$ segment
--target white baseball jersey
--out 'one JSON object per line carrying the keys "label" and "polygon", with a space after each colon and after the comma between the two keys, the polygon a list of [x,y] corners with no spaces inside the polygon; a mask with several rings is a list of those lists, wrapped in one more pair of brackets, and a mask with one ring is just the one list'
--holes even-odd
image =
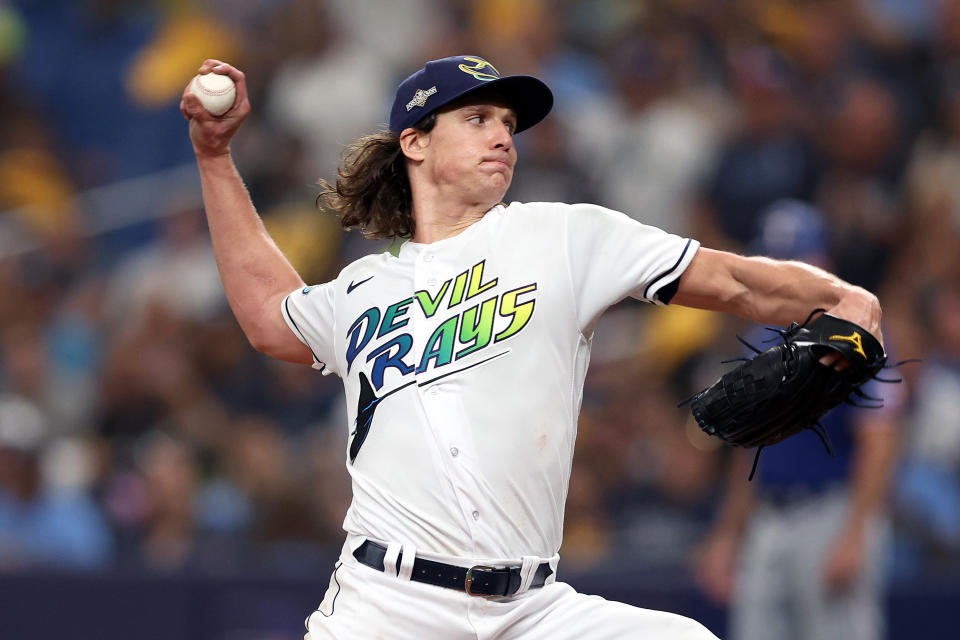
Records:
{"label": "white baseball jersey", "polygon": [[512,559],[532,555],[551,558],[559,549],[583,383],[588,364],[593,327],[603,310],[628,295],[657,304],[691,261],[700,244],[639,223],[622,214],[598,206],[549,203],[516,203],[495,207],[459,235],[429,244],[404,243],[397,258],[387,253],[365,257],[346,267],[334,281],[290,293],[281,308],[291,330],[313,351],[316,369],[340,375],[344,383],[350,422],[347,468],[352,477],[353,499],[343,526],[350,533],[412,545],[425,552],[455,557]]}

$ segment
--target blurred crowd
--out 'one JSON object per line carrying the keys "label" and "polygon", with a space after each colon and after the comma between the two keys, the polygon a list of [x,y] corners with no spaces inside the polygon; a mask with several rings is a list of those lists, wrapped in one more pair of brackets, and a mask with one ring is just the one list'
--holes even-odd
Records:
{"label": "blurred crowd", "polygon": [[[177,102],[202,59],[225,58],[246,72],[254,111],[234,142],[233,154],[266,225],[307,282],[323,282],[356,257],[388,248],[341,229],[314,205],[317,177],[333,178],[343,144],[384,124],[395,85],[428,59],[459,53],[484,55],[504,73],[535,73],[555,90],[556,108],[546,122],[517,138],[520,163],[507,200],[593,201],[716,248],[754,254],[763,217],[800,203],[820,216],[827,231],[816,238],[841,277],[877,292],[885,309],[887,345],[896,358],[923,358],[890,373],[905,378],[900,454],[888,504],[896,525],[891,568],[905,579],[960,567],[960,204],[960,0],[340,0],[0,0],[0,571],[63,569],[181,571],[314,571],[315,549],[338,546],[350,489],[344,465],[348,425],[340,381],[303,367],[270,361],[250,348],[225,304],[194,179],[160,180],[194,158]],[[597,330],[567,508],[564,562],[567,567],[600,567],[613,549],[629,549],[640,565],[683,567],[713,516],[729,456],[675,405],[725,370],[718,361],[738,354],[736,319],[627,301],[610,310]],[[104,228],[89,193],[107,193],[112,208],[149,212]]]}

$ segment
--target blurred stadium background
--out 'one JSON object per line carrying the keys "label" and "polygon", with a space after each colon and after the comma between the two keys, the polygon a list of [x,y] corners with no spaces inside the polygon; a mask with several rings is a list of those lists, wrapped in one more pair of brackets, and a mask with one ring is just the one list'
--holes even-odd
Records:
{"label": "blurred stadium background", "polygon": [[[594,201],[718,248],[749,252],[761,215],[785,200],[813,205],[828,223],[822,242],[841,276],[878,293],[885,308],[888,344],[899,355],[925,358],[902,371],[908,396],[900,459],[890,498],[895,527],[887,610],[891,638],[946,637],[955,633],[951,614],[960,597],[960,2],[950,0],[0,0],[0,638],[285,640],[302,637],[302,620],[323,597],[350,492],[344,467],[345,409],[338,380],[262,358],[247,345],[225,304],[204,224],[193,158],[178,96],[204,57],[228,59],[246,72],[254,111],[234,143],[234,156],[267,226],[309,283],[331,279],[346,262],[385,246],[342,231],[314,207],[316,178],[333,176],[342,145],[385,121],[394,86],[428,59],[462,52],[484,55],[506,73],[537,73],[554,89],[558,104],[548,120],[517,140],[521,161],[508,200]],[[567,515],[561,574],[583,590],[695,616],[722,635],[725,611],[705,598],[691,579],[690,556],[713,516],[729,453],[703,437],[675,404],[721,372],[720,360],[737,352],[735,321],[626,302],[611,310],[598,331],[584,405]]]}

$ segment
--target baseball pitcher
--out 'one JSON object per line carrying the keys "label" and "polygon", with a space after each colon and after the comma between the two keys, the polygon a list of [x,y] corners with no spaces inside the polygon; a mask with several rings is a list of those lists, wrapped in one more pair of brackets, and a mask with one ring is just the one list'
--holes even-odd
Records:
{"label": "baseball pitcher", "polygon": [[254,348],[275,358],[305,364],[343,379],[349,414],[346,466],[352,478],[353,499],[345,520],[346,541],[322,602],[306,621],[309,638],[618,638],[685,640],[715,638],[702,625],[683,617],[583,595],[557,579],[564,510],[582,392],[594,327],[605,309],[628,295],[657,305],[672,303],[735,313],[765,323],[786,325],[821,307],[879,337],[880,305],[873,295],[809,265],[733,255],[700,247],[698,242],[638,223],[623,214],[590,204],[503,203],[518,157],[513,137],[543,119],[552,107],[553,95],[544,83],[531,76],[503,76],[491,62],[473,55],[431,61],[397,87],[387,130],[357,140],[348,150],[335,183],[324,183],[324,207],[337,213],[343,226],[380,238],[406,238],[398,254],[370,255],[349,265],[331,282],[307,286],[265,232],[230,156],[229,141],[250,111],[243,73],[222,61],[206,60],[199,71],[230,75],[237,85],[236,105],[222,117],[211,116],[187,90],[181,103],[197,158],[209,226],[222,280],[233,311]]}

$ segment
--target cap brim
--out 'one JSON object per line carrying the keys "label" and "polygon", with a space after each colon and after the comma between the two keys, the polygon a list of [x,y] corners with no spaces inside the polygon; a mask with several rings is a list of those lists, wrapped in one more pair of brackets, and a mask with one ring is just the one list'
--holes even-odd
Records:
{"label": "cap brim", "polygon": [[513,108],[517,114],[517,125],[514,133],[519,133],[535,125],[545,118],[552,108],[554,100],[552,92],[545,83],[533,76],[521,75],[513,75],[500,78],[472,88],[450,99],[446,104],[477,93],[493,92],[501,95]]}

